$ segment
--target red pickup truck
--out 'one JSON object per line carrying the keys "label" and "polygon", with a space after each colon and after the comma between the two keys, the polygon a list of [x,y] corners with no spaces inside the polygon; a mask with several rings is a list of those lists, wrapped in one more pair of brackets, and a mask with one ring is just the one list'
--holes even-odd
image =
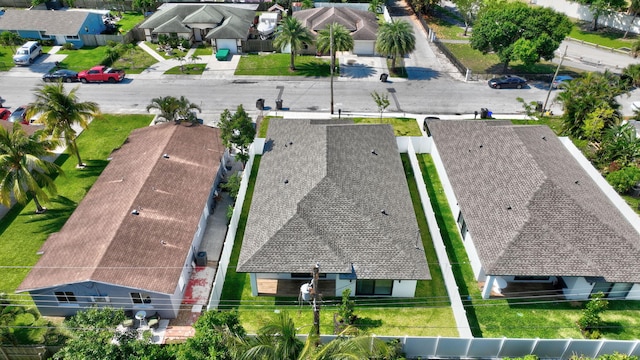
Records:
{"label": "red pickup truck", "polygon": [[82,71],[78,73],[78,78],[82,83],[93,82],[107,82],[114,83],[122,81],[125,77],[125,72],[122,70],[109,68],[105,66],[95,66],[90,69]]}

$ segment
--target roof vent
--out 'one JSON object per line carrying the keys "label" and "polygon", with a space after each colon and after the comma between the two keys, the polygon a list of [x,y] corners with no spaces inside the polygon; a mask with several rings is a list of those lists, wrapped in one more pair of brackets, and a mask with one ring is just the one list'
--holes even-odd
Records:
{"label": "roof vent", "polygon": [[385,215],[389,215],[385,209],[382,209],[381,212],[381,214]]}
{"label": "roof vent", "polygon": [[163,158],[168,159],[169,157],[169,156],[166,152],[164,155],[163,153]]}
{"label": "roof vent", "polygon": [[542,136],[542,140],[547,141],[546,136]]}
{"label": "roof vent", "polygon": [[479,148],[483,148],[483,144],[481,144],[480,143]]}
{"label": "roof vent", "polygon": [[161,240],[161,245],[166,246],[167,244],[168,243],[164,240]]}
{"label": "roof vent", "polygon": [[288,179],[285,179],[284,182],[284,184],[288,184],[289,183]]}
{"label": "roof vent", "polygon": [[575,183],[577,185],[579,185],[579,180],[576,180]]}
{"label": "roof vent", "polygon": [[512,210],[512,208],[513,207],[509,206],[505,209],[510,210]]}
{"label": "roof vent", "polygon": [[378,155],[375,149],[374,149],[370,152],[374,155]]}
{"label": "roof vent", "polygon": [[137,209],[133,209],[131,213],[133,215],[139,215],[139,211]]}
{"label": "roof vent", "polygon": [[293,146],[293,142],[289,142],[290,147],[292,144]]}

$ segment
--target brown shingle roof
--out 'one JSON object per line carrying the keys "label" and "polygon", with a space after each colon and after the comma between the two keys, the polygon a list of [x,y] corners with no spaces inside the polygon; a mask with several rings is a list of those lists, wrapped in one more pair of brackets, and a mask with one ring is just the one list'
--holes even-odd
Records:
{"label": "brown shingle roof", "polygon": [[553,276],[587,276],[602,277],[611,282],[640,282],[640,268],[636,265],[640,254],[640,235],[547,126],[515,126],[476,121],[444,121],[432,120],[428,125],[452,186],[485,273],[491,275]]}
{"label": "brown shingle roof", "polygon": [[[168,123],[135,130],[120,149],[113,152],[111,161],[61,230],[48,238],[43,255],[20,286],[18,291],[24,291],[83,281],[95,281],[168,294],[174,293],[202,213],[215,179],[224,149],[219,136],[219,129],[202,126],[177,125]],[[134,209],[139,210],[139,215],[131,214]]]}
{"label": "brown shingle roof", "polygon": [[304,26],[310,30],[314,36],[321,30],[326,29],[326,27],[332,23],[342,24],[350,33],[354,40],[376,40],[378,25],[376,16],[371,12],[352,9],[344,7],[322,7],[294,12],[293,16],[299,20]]}

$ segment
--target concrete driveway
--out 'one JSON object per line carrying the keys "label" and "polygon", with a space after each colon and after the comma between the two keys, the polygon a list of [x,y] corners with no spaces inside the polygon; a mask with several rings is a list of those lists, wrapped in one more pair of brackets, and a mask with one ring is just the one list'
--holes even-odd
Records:
{"label": "concrete driveway", "polygon": [[60,47],[56,46],[51,49],[49,53],[45,53],[36,59],[34,63],[29,66],[16,66],[7,72],[5,76],[16,77],[41,77],[55,67],[55,62],[64,60],[66,55],[56,54]]}

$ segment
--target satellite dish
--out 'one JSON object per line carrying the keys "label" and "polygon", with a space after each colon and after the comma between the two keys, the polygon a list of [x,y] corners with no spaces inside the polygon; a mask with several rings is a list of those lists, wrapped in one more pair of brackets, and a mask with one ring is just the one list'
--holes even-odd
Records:
{"label": "satellite dish", "polygon": [[301,284],[300,291],[301,299],[304,301],[310,301],[310,294],[311,284],[307,283],[306,283],[302,285]]}

